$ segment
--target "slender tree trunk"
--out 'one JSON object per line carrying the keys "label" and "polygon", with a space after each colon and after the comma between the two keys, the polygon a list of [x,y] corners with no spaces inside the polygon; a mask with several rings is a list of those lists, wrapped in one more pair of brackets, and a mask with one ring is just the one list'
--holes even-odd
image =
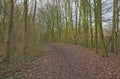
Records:
{"label": "slender tree trunk", "polygon": [[[52,20],[52,24],[51,37],[51,41],[54,42],[55,42],[55,38],[54,35],[55,37],[54,30],[55,22],[54,17],[54,13],[52,13],[52,17],[53,15]],[[53,10],[53,12],[54,12],[54,11]]]}
{"label": "slender tree trunk", "polygon": [[75,29],[75,40],[74,44],[78,44],[77,43],[78,39],[77,41],[78,37],[78,4],[77,6],[78,2],[77,0],[75,2],[75,14],[76,18]]}
{"label": "slender tree trunk", "polygon": [[57,37],[58,35],[57,40],[59,43],[61,40],[61,34],[60,21],[60,14],[59,9],[60,11],[60,7],[59,2],[60,4],[59,0],[56,0],[56,4],[57,8],[56,7],[57,12],[56,10],[57,14],[57,17],[56,15],[57,19],[57,27],[58,34]]}
{"label": "slender tree trunk", "polygon": [[112,34],[113,40],[111,42],[111,52],[114,52],[114,39],[115,27],[116,27],[115,22],[115,0],[113,2],[113,21],[112,19],[113,23],[112,30]]}
{"label": "slender tree trunk", "polygon": [[65,0],[65,41],[67,44],[68,40],[68,8],[67,10],[68,6],[67,0]]}
{"label": "slender tree trunk", "polygon": [[71,32],[70,30],[71,34],[71,38],[69,39],[71,44],[75,43],[72,41],[74,41],[73,34],[74,36],[73,28],[73,24],[72,11],[72,5],[71,0],[68,0],[68,6],[69,10],[68,13],[70,22],[70,26]]}
{"label": "slender tree trunk", "polygon": [[24,51],[23,51],[25,56],[27,49],[28,38],[27,37],[27,13],[28,11],[27,0],[24,0],[24,28],[25,26],[24,34],[25,32],[24,38],[25,46],[24,47]]}
{"label": "slender tree trunk", "polygon": [[35,22],[36,12],[37,2],[38,1],[34,0],[34,10],[33,19],[32,20],[33,24],[34,36],[34,41],[36,41],[36,33],[35,26]]}
{"label": "slender tree trunk", "polygon": [[86,0],[82,0],[83,12],[83,34],[82,32],[83,36],[83,40],[82,38],[83,42],[83,46],[85,47],[88,47],[88,28],[87,15],[87,4],[86,6],[87,2]]}
{"label": "slender tree trunk", "polygon": [[94,42],[95,46],[95,52],[98,53],[98,40],[97,42],[98,36],[98,26],[97,28],[98,24],[97,21],[98,15],[97,2],[97,0],[94,0],[94,14],[95,26],[95,32],[94,36],[95,44]]}
{"label": "slender tree trunk", "polygon": [[79,17],[78,30],[78,37],[81,43],[81,31],[82,21],[81,23],[82,19],[81,21],[82,17],[82,13],[81,6],[81,2],[79,2],[80,6],[79,4]]}
{"label": "slender tree trunk", "polygon": [[91,1],[89,0],[89,8],[90,14],[89,12],[90,22],[90,49],[93,49],[93,36],[92,23],[92,18],[91,5]]}
{"label": "slender tree trunk", "polygon": [[118,51],[117,48],[118,50],[117,45],[117,40],[118,26],[118,22],[119,18],[118,20],[119,15],[118,4],[118,0],[114,0],[113,3],[113,22],[112,33],[113,39],[111,45],[111,51],[115,53],[116,54],[118,54]]}
{"label": "slender tree trunk", "polygon": [[5,74],[7,75],[7,70],[9,66],[10,60],[10,55],[12,52],[12,47],[11,49],[12,43],[13,37],[12,39],[13,35],[13,11],[14,5],[13,0],[10,0],[10,5],[9,9],[10,7],[9,12],[9,21],[8,28],[8,32],[7,45],[7,49],[5,55],[5,60],[4,58],[5,62],[5,72],[6,70]]}

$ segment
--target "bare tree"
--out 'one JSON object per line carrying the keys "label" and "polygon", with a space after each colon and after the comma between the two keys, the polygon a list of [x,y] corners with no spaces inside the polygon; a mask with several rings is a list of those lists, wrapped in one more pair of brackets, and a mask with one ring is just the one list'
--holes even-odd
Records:
{"label": "bare tree", "polygon": [[[8,28],[8,32],[7,45],[7,49],[5,55],[5,71],[7,71],[8,66],[9,68],[10,59],[10,55],[12,52],[12,46],[13,34],[14,30],[13,32],[13,10],[14,4],[13,0],[10,0],[9,14],[9,21]],[[6,73],[7,75],[7,72]]]}
{"label": "bare tree", "polygon": [[27,0],[24,0],[24,26],[25,28],[24,33],[25,33],[24,37],[25,41],[24,39],[25,43],[24,50],[24,54],[26,54],[27,46],[28,41],[27,38],[28,40],[27,35],[27,17],[28,13],[27,15],[28,9]]}

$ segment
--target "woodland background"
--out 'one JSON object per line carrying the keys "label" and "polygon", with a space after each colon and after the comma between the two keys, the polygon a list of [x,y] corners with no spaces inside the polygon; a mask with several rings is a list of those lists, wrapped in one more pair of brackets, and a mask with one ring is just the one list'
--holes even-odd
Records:
{"label": "woodland background", "polygon": [[103,50],[102,57],[108,57],[108,52],[112,52],[117,55],[120,53],[120,27],[119,29],[120,23],[120,0],[45,0],[47,1],[41,0],[0,0],[0,76],[6,76],[16,75],[20,74],[16,72],[21,72],[22,67],[24,71],[25,66],[24,66],[28,61],[32,60],[43,53],[41,50],[41,45],[46,42],[53,42],[66,43],[73,44],[77,45],[78,44],[95,51],[97,54],[99,49]]}

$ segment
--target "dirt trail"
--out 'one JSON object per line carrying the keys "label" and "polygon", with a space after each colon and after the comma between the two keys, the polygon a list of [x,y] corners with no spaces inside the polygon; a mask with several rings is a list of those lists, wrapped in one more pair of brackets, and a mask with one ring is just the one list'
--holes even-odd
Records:
{"label": "dirt trail", "polygon": [[119,59],[112,55],[110,55],[110,57],[105,59],[100,57],[99,55],[95,55],[94,53],[87,49],[76,45],[70,45],[60,44],[50,43],[45,45],[44,51],[46,52],[43,56],[36,60],[31,63],[27,72],[28,72],[26,76],[25,75],[25,79],[120,79],[120,64]]}

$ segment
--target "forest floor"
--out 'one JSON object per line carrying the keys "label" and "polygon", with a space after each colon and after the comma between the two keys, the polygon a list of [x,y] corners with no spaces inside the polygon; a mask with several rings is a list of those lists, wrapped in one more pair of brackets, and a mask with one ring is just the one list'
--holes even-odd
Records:
{"label": "forest floor", "polygon": [[27,73],[25,77],[25,79],[120,79],[120,56],[117,56],[111,53],[109,53],[109,57],[107,58],[102,58],[101,56],[101,52],[100,50],[99,54],[95,54],[95,52],[88,49],[80,46],[78,45],[73,45],[57,43],[47,43],[46,45],[45,43],[44,50],[45,54],[36,60],[30,63],[28,67]]}

